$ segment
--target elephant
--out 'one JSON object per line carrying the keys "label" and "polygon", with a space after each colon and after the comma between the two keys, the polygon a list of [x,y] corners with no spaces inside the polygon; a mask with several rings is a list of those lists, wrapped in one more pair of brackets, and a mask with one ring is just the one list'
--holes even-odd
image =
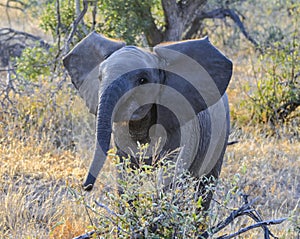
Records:
{"label": "elephant", "polygon": [[[113,146],[117,148],[117,154],[121,156],[131,155],[132,165],[136,162],[132,150],[136,149],[138,143],[147,143],[152,147],[158,147],[157,154],[162,155],[167,152],[180,148],[179,154],[167,160],[177,162],[181,171],[188,170],[194,176],[199,178],[204,175],[218,178],[220,173],[224,155],[227,145],[230,127],[229,106],[226,91],[232,75],[232,62],[219,50],[211,44],[208,38],[162,43],[151,49],[147,49],[125,44],[121,41],[108,38],[93,31],[77,44],[63,59],[63,63],[69,74],[72,82],[85,102],[90,112],[96,116],[96,135],[93,159],[83,186],[86,191],[91,190],[100,171],[106,159],[108,150]],[[146,163],[151,164],[152,157],[149,157]],[[208,206],[211,199],[207,198]],[[160,139],[160,145],[156,144]]]}

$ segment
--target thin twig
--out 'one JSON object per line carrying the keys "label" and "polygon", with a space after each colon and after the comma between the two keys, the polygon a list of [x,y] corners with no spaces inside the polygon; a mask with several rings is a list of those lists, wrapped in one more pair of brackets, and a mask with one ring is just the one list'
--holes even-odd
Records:
{"label": "thin twig", "polygon": [[83,9],[75,20],[72,24],[72,28],[69,35],[68,36],[65,42],[64,51],[64,53],[67,53],[70,49],[70,45],[72,41],[78,26],[78,25],[81,21],[86,13],[88,9],[88,4],[87,0],[83,0]]}
{"label": "thin twig", "polygon": [[119,217],[119,215],[115,213],[115,212],[110,209],[105,205],[99,202],[95,201],[94,201],[96,205],[100,207],[105,209],[108,213],[114,216]]}
{"label": "thin twig", "polygon": [[228,235],[224,235],[220,237],[216,238],[219,239],[227,239],[232,238],[245,232],[258,227],[262,227],[264,231],[264,238],[269,239],[271,235],[272,237],[276,238],[270,231],[267,226],[273,225],[275,224],[279,224],[286,220],[286,218],[277,219],[273,220],[262,221],[262,219],[259,214],[256,210],[252,208],[252,206],[257,199],[255,199],[250,202],[248,202],[248,195],[243,195],[244,203],[246,203],[239,208],[240,209],[235,210],[232,212],[230,214],[225,220],[221,221],[218,225],[208,229],[198,237],[199,239],[206,238],[219,232],[226,227],[231,223],[237,218],[241,216],[249,216],[257,223],[252,225],[245,228],[240,229],[238,232]]}
{"label": "thin twig", "polygon": [[93,237],[93,235],[97,232],[95,231],[90,231],[92,232],[88,232],[84,234],[74,238],[72,239],[89,239]]}
{"label": "thin twig", "polygon": [[[105,209],[108,213],[116,217],[121,221],[126,222],[121,216],[114,212],[105,205],[96,201],[94,201],[96,205],[100,207]],[[118,230],[123,232],[129,235],[132,235],[127,231],[126,231],[120,227],[119,228],[118,224],[115,223],[112,218],[108,217],[107,217],[118,229]]]}
{"label": "thin twig", "polygon": [[25,10],[23,8],[15,6],[10,6],[12,5],[0,3],[1,8],[2,7],[6,7],[7,9],[11,8],[9,9],[14,9],[19,10],[23,12]]}
{"label": "thin twig", "polygon": [[92,20],[91,31],[94,31],[96,26],[96,22],[97,24],[96,20],[97,12],[98,0],[94,0],[94,1],[93,5],[94,4],[92,12]]}
{"label": "thin twig", "polygon": [[28,38],[34,41],[38,41],[40,44],[40,46],[46,48],[44,49],[49,49],[51,46],[46,42],[39,37],[26,32],[20,31],[10,28],[1,28],[0,31],[0,36],[5,36],[11,34],[13,35],[8,38],[4,40],[7,40],[16,39],[16,35],[20,35],[24,37],[26,38],[24,39],[28,39]]}
{"label": "thin twig", "polygon": [[[244,24],[235,10],[227,8],[222,7],[208,12],[200,11],[194,21],[199,22],[203,20],[208,18],[215,19],[224,19],[227,17],[231,18],[231,19],[238,27],[242,33],[246,38],[248,40],[260,51],[261,51],[259,44],[248,32],[245,27]],[[195,29],[191,30],[190,29],[186,35],[186,37],[191,35]]]}
{"label": "thin twig", "polygon": [[233,238],[239,235],[255,228],[262,227],[264,227],[272,225],[280,224],[286,220],[288,218],[279,218],[281,219],[270,220],[262,221],[257,223],[241,229],[239,231],[229,235],[225,235],[217,238],[218,239],[228,239]]}

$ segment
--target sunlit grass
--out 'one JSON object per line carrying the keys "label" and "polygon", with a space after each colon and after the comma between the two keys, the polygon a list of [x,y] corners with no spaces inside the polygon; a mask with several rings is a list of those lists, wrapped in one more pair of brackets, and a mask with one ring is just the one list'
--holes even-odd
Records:
{"label": "sunlit grass", "polygon": [[[299,222],[300,208],[300,145],[299,141],[292,141],[287,138],[279,139],[275,139],[271,137],[266,137],[258,133],[250,135],[244,134],[239,139],[239,143],[228,147],[226,154],[226,158],[222,169],[221,178],[222,184],[225,188],[221,194],[226,194],[232,185],[231,179],[234,174],[238,181],[236,184],[240,190],[249,195],[251,199],[257,198],[255,205],[263,217],[265,219],[285,217],[290,217],[290,221],[276,227],[272,230],[280,238],[295,238],[297,234],[293,230]],[[252,231],[247,238],[258,238],[260,234],[256,234]],[[259,129],[252,128],[251,131],[254,132]],[[236,224],[238,225],[242,224],[243,220]],[[237,206],[236,201],[232,205]],[[261,230],[256,231],[261,233]]]}
{"label": "sunlit grass", "polygon": [[[14,99],[17,103],[16,108],[22,117],[16,118],[12,115],[0,115],[0,238],[70,238],[83,234],[91,223],[84,207],[76,202],[68,193],[68,185],[79,189],[86,172],[93,148],[93,117],[89,115],[84,105],[80,99],[71,94],[69,90],[58,93],[57,102],[58,108],[54,111],[46,95],[51,84],[48,89],[38,89],[33,96],[20,96]],[[228,215],[231,209],[241,205],[241,201],[238,196],[233,193],[229,193],[234,187],[236,191],[247,193],[253,198],[259,197],[255,206],[265,219],[285,217],[291,218],[281,225],[271,227],[272,231],[280,238],[296,238],[300,223],[300,158],[299,123],[294,123],[278,129],[279,134],[271,133],[267,125],[254,125],[248,122],[251,114],[241,104],[241,100],[247,97],[243,89],[245,80],[255,87],[256,82],[252,70],[252,64],[256,64],[254,52],[251,48],[244,47],[243,51],[230,56],[234,62],[234,74],[228,90],[233,126],[231,138],[240,142],[228,147],[225,158],[220,179],[220,185],[215,194],[215,200],[224,204],[226,196],[230,196],[226,206],[230,209],[223,207],[218,207],[217,203],[212,203],[212,207],[219,221]],[[38,22],[28,19],[24,14],[14,10],[10,10],[11,26],[41,36],[42,32],[37,28]],[[105,176],[114,177],[108,165],[102,172],[103,180],[97,180],[96,191],[85,195],[88,201],[99,197],[101,188],[105,185]],[[251,220],[242,219],[226,229],[228,233],[238,230],[241,225],[245,225]],[[261,228],[245,234],[240,238],[262,238]],[[0,27],[10,26],[4,13],[0,18]],[[34,118],[24,125],[27,115]],[[43,129],[44,122],[48,131],[40,133],[39,129]],[[57,139],[62,143],[58,148],[53,139]],[[60,132],[69,132],[64,137]],[[70,147],[70,139],[75,146]],[[1,74],[1,79],[5,79],[5,75]]]}
{"label": "sunlit grass", "polygon": [[[82,162],[81,155],[72,151],[53,148],[46,142],[38,142],[29,138],[24,142],[8,135],[0,145],[1,164],[0,173],[1,179],[0,204],[1,220],[0,224],[1,232],[0,237],[24,238],[30,236],[29,238],[41,238],[52,235],[52,238],[72,238],[85,232],[90,222],[83,206],[74,202],[72,197],[67,192],[67,185],[79,187],[86,171],[86,164]],[[299,184],[300,180],[300,151],[299,142],[291,142],[287,139],[276,140],[272,138],[267,138],[256,135],[251,136],[240,134],[239,143],[228,147],[221,175],[221,190],[217,190],[215,200],[224,200],[225,196],[233,186],[233,177],[240,191],[250,194],[252,198],[259,197],[255,205],[264,219],[268,219],[293,216],[300,214],[299,202],[300,194]],[[274,226],[273,230],[279,238],[294,238],[295,217],[293,220],[278,226]],[[231,211],[224,208],[214,209],[217,206],[213,203],[213,210],[218,210],[220,219]],[[233,208],[240,206],[241,200],[231,199],[226,207]],[[261,230],[255,230],[242,238],[257,238],[261,234]],[[251,220],[241,220],[231,227],[232,232]],[[95,198],[101,192],[97,190],[94,194]],[[103,173],[107,172],[107,168]]]}
{"label": "sunlit grass", "polygon": [[[0,194],[0,218],[1,238],[27,238],[46,238],[53,229],[55,233],[59,232],[53,227],[58,223],[68,223],[69,227],[73,225],[73,230],[68,233],[74,233],[73,235],[84,232],[86,215],[72,203],[67,193],[67,184],[76,184],[83,176],[82,162],[70,151],[58,150],[52,150],[45,143],[35,141],[29,138],[24,142],[10,136],[6,136],[6,141],[0,144],[1,165],[0,172],[1,187]],[[67,237],[55,237],[58,238],[69,238]]]}
{"label": "sunlit grass", "polygon": [[[79,189],[88,167],[89,161],[92,157],[94,134],[94,119],[87,111],[82,101],[68,90],[64,90],[57,95],[56,104],[52,104],[47,101],[47,84],[44,89],[40,89],[33,97],[26,96],[14,99],[21,104],[16,105],[19,116],[7,115],[1,115],[0,142],[0,155],[1,159],[0,178],[1,183],[0,200],[0,216],[4,219],[0,221],[0,238],[10,237],[15,238],[71,238],[84,233],[91,224],[83,204],[78,204],[68,192],[68,185]],[[229,209],[218,207],[218,203],[212,203],[212,209],[219,221],[229,214],[233,208],[239,207],[242,203],[237,192],[242,192],[250,194],[251,198],[259,197],[255,205],[265,219],[290,217],[289,222],[270,228],[280,238],[293,238],[296,234],[296,226],[299,221],[295,216],[300,215],[299,203],[300,193],[300,142],[296,135],[292,135],[300,129],[291,124],[277,129],[281,136],[269,134],[269,128],[265,125],[243,125],[233,119],[233,125],[231,139],[240,142],[227,148],[221,176],[220,188],[215,192],[215,199],[222,204],[230,197],[226,205]],[[109,161],[106,166],[96,184],[95,191],[85,194],[86,200],[92,201],[101,195],[101,190],[109,179],[115,178]],[[232,108],[238,111],[237,105],[241,94],[241,89],[231,87],[228,92]],[[250,220],[241,219],[227,229],[227,233],[236,231],[243,225],[250,224]],[[258,229],[248,233],[242,238],[260,238],[262,231]],[[32,120],[26,121],[29,112]],[[232,194],[233,187],[237,191],[233,196]],[[62,143],[57,147],[57,140]]]}

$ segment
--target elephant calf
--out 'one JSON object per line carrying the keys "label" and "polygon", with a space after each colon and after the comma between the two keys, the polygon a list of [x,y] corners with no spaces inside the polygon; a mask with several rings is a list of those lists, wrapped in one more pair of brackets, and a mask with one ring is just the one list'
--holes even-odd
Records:
{"label": "elephant calf", "polygon": [[107,152],[112,144],[117,147],[117,154],[126,156],[137,148],[137,142],[148,143],[153,148],[159,138],[161,142],[157,151],[159,155],[171,151],[180,147],[181,151],[178,157],[170,160],[176,161],[180,157],[180,170],[189,170],[197,178],[204,175],[218,177],[220,172],[229,133],[229,109],[227,97],[225,92],[229,83],[232,73],[232,62],[213,46],[207,38],[161,44],[154,47],[152,51],[132,46],[127,46],[122,42],[109,39],[93,32],[76,45],[72,51],[64,58],[63,62],[71,77],[72,82],[85,102],[91,113],[97,115],[96,140],[93,160],[86,179],[83,185],[86,190],[91,190],[107,156]]}

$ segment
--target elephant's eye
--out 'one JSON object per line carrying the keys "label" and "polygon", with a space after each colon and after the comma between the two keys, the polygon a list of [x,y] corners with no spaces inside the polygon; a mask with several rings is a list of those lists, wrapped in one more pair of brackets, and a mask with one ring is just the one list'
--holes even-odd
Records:
{"label": "elephant's eye", "polygon": [[145,78],[140,78],[138,81],[139,84],[141,85],[146,83],[149,81]]}

